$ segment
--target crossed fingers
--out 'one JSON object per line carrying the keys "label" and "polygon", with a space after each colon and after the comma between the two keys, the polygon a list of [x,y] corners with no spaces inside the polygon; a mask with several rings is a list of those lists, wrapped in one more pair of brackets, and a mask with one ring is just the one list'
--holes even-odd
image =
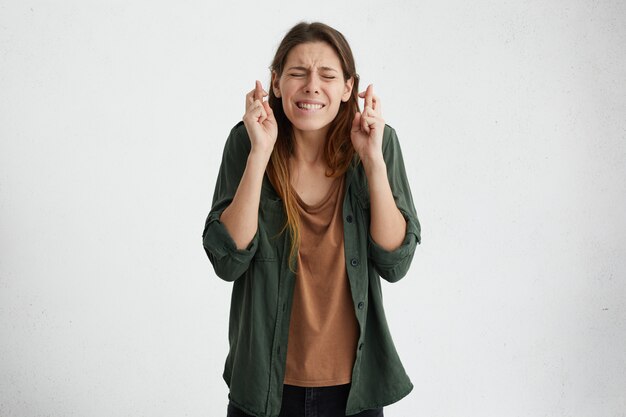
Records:
{"label": "crossed fingers", "polygon": [[378,113],[380,113],[381,109],[380,99],[373,93],[373,85],[370,83],[365,91],[358,94],[359,97],[364,98],[365,102],[365,106],[364,111],[368,107],[374,110]]}
{"label": "crossed fingers", "polygon": [[255,84],[255,88],[249,92],[246,96],[246,114],[252,114],[259,123],[263,123],[263,122],[267,117],[267,109],[264,103],[263,98],[269,94],[263,89],[260,81],[256,80]]}
{"label": "crossed fingers", "polygon": [[269,94],[263,89],[260,81],[256,80],[255,84],[255,88],[249,92],[246,96],[246,109],[250,108],[257,100],[262,104],[264,97]]}
{"label": "crossed fingers", "polygon": [[374,125],[378,119],[380,119],[381,106],[380,99],[373,92],[373,85],[369,84],[366,90],[358,94],[359,97],[364,98],[365,102],[364,108],[362,112],[361,123],[361,128],[367,133],[369,133],[370,127]]}

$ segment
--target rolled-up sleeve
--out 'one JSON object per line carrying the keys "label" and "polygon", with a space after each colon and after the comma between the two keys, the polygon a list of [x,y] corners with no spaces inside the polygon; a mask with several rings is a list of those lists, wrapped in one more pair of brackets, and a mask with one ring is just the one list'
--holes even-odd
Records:
{"label": "rolled-up sleeve", "polygon": [[246,129],[240,121],[231,131],[225,145],[212,202],[212,207],[207,217],[202,235],[204,249],[214,269],[217,276],[227,281],[233,281],[243,275],[248,268],[256,252],[258,245],[258,230],[247,248],[239,250],[224,224],[219,220],[223,211],[229,206],[233,199],[246,166],[247,157],[250,151],[250,143],[248,137],[241,129]]}
{"label": "rolled-up sleeve", "polygon": [[396,205],[406,221],[406,232],[402,244],[396,249],[389,251],[378,245],[368,232],[368,254],[376,270],[382,278],[390,282],[396,282],[405,276],[409,269],[417,245],[421,243],[421,227],[418,219],[406,173],[402,152],[395,130],[386,124],[383,140],[383,155],[385,160],[389,182]]}

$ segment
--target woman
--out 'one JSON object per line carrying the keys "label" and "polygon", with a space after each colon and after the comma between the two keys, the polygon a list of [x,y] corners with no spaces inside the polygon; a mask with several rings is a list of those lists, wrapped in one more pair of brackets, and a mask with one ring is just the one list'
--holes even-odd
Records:
{"label": "woman", "polygon": [[[358,77],[350,47],[341,32],[318,22],[297,24],[284,37],[272,62],[269,94],[257,80],[255,88],[247,94],[244,119],[232,128],[225,146],[210,213],[203,232],[203,246],[219,278],[234,282],[230,310],[229,336],[230,346],[223,376],[230,390],[227,416],[383,416],[382,407],[404,398],[414,388],[400,361],[389,332],[383,308],[380,277],[394,283],[406,274],[420,239],[420,229],[395,131],[382,120],[380,99],[374,95],[372,86],[358,94]],[[364,109],[360,113],[358,99],[364,99]]]}

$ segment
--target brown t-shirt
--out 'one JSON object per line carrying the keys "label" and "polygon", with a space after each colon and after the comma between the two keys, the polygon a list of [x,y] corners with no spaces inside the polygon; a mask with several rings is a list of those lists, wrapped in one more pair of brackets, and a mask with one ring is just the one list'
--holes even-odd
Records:
{"label": "brown t-shirt", "polygon": [[285,378],[284,384],[309,387],[339,385],[351,382],[352,370],[355,358],[359,332],[345,264],[343,225],[342,212],[345,176],[337,178],[322,201],[314,205],[307,205],[296,195],[301,222],[301,241],[298,257],[298,272],[296,278],[290,324]]}

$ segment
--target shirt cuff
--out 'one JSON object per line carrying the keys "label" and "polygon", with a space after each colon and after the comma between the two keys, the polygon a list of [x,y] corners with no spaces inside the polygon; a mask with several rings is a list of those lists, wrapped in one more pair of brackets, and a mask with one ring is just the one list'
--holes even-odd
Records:
{"label": "shirt cuff", "polygon": [[238,249],[236,244],[223,223],[219,219],[220,213],[213,213],[208,219],[203,234],[203,243],[206,251],[214,256],[216,260],[220,260],[225,257],[229,257],[238,263],[245,263],[250,262],[256,252],[258,245],[258,229],[249,245],[244,249]]}
{"label": "shirt cuff", "polygon": [[420,244],[420,228],[418,222],[401,210],[401,212],[405,218],[407,224],[405,236],[400,246],[393,250],[386,250],[374,241],[370,233],[368,233],[369,253],[371,258],[376,264],[387,267],[392,267],[397,265],[402,262],[405,258],[412,256],[417,245]]}

